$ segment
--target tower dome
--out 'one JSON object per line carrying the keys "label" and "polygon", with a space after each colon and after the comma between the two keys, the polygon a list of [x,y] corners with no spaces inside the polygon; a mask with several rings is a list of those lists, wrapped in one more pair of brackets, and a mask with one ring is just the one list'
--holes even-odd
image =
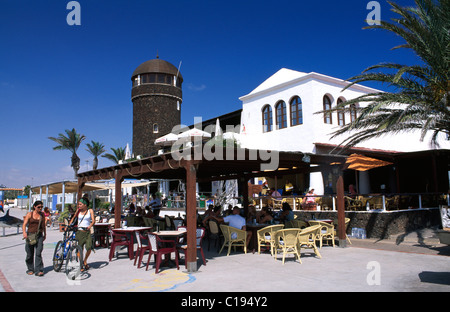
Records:
{"label": "tower dome", "polygon": [[131,99],[133,103],[133,152],[135,156],[140,155],[147,157],[156,154],[159,148],[153,144],[157,138],[171,132],[173,128],[181,123],[182,84],[183,78],[177,67],[166,61],[162,60],[158,57],[141,64],[135,69],[131,77],[132,83],[132,90]]}
{"label": "tower dome", "polygon": [[138,66],[135,70],[132,75],[132,80],[138,76],[138,75],[152,73],[163,73],[168,74],[174,76],[178,76],[178,79],[182,79],[181,73],[179,73],[177,68],[169,62],[157,58],[145,62]]}

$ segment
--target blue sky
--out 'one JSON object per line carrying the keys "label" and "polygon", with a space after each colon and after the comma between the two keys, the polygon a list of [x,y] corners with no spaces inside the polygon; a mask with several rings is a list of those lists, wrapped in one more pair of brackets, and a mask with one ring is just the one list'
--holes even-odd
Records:
{"label": "blue sky", "polygon": [[[28,184],[37,185],[74,177],[70,163],[70,151],[52,151],[55,144],[47,138],[73,128],[88,137],[78,151],[81,161],[81,172],[92,167],[92,157],[85,149],[85,144],[92,140],[104,143],[107,149],[121,147],[132,143],[131,73],[142,63],[159,56],[177,66],[181,63],[181,72],[184,79],[183,89],[182,124],[193,125],[195,116],[200,116],[205,120],[241,108],[239,97],[249,93],[266,79],[283,67],[304,72],[315,72],[343,79],[356,75],[369,66],[385,61],[409,64],[418,63],[416,57],[407,50],[389,50],[402,42],[398,37],[380,30],[364,30],[366,16],[371,12],[366,7],[369,1],[361,0],[337,1],[255,0],[177,0],[169,1],[137,0],[81,0],[81,26],[69,26],[66,21],[68,0],[25,1],[21,0],[0,0],[0,183],[12,187],[22,187]],[[382,20],[389,20],[392,16],[389,3],[380,0]],[[99,167],[111,166],[113,162],[101,157]],[[397,0],[401,5],[413,5],[413,0]],[[383,85],[368,85],[383,90]]]}

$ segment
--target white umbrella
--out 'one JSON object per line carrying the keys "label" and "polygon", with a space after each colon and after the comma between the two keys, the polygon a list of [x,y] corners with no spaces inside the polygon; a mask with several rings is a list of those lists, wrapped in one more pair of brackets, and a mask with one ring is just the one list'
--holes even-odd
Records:
{"label": "white umbrella", "polygon": [[215,132],[215,136],[222,136],[223,133],[221,128],[220,125],[219,118],[217,118],[216,121]]}
{"label": "white umbrella", "polygon": [[174,142],[177,141],[178,137],[176,134],[170,133],[165,135],[161,137],[160,137],[155,140],[155,144],[160,145],[169,145]]}
{"label": "white umbrella", "polygon": [[211,137],[211,134],[202,130],[195,128],[188,130],[179,134],[178,137],[178,138],[182,138],[199,137]]}
{"label": "white umbrella", "polygon": [[131,158],[131,152],[129,146],[129,144],[127,143],[125,151],[125,160],[126,160]]}
{"label": "white umbrella", "polygon": [[240,135],[239,133],[231,132],[225,132],[223,135],[223,139],[228,140],[238,140],[240,139]]}

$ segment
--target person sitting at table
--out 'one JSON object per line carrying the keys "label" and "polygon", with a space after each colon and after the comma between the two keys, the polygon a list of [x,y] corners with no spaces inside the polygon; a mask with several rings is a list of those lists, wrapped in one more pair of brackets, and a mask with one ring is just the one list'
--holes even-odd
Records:
{"label": "person sitting at table", "polygon": [[154,218],[155,216],[154,214],[148,205],[146,206],[145,207],[145,212],[144,217],[150,218]]}
{"label": "person sitting at table", "polygon": [[233,206],[230,204],[229,204],[227,209],[224,211],[223,210],[223,215],[226,216],[232,215]]}
{"label": "person sitting at table", "polygon": [[141,206],[137,206],[136,210],[136,214],[134,215],[139,216],[143,216],[144,214],[143,210]]}
{"label": "person sitting at table", "polygon": [[285,186],[285,193],[283,194],[287,195],[291,195],[294,188],[292,184],[289,180],[287,180]]}
{"label": "person sitting at table", "polygon": [[273,216],[271,215],[270,208],[266,206],[264,206],[260,212],[257,215],[256,219],[259,224],[273,224],[274,220]]}
{"label": "person sitting at table", "polygon": [[280,217],[281,221],[286,222],[294,220],[294,214],[291,207],[290,207],[289,203],[285,202],[282,205],[282,211],[280,215]]}
{"label": "person sitting at table", "polygon": [[254,205],[249,205],[248,214],[247,212],[247,217],[246,221],[248,222],[252,222],[253,220],[254,218],[255,220],[257,215],[256,208]]}
{"label": "person sitting at table", "polygon": [[130,214],[134,214],[135,210],[135,206],[132,202],[129,206],[129,212]]}
{"label": "person sitting at table", "polygon": [[[217,222],[222,223],[224,222],[229,224],[229,226],[239,229],[244,230],[247,232],[247,248],[250,241],[252,235],[252,231],[247,231],[246,228],[246,221],[244,217],[240,216],[240,208],[236,206],[233,209],[233,213],[230,215],[223,218],[221,217],[213,216],[213,217]],[[232,233],[232,238],[236,238],[237,237],[236,233]]]}
{"label": "person sitting at table", "polygon": [[211,204],[210,204],[205,212],[201,217],[203,218],[201,219],[205,219],[209,217],[214,214],[213,209],[214,211],[214,206]]}
{"label": "person sitting at table", "polygon": [[314,205],[315,203],[315,196],[314,189],[311,189],[305,196],[303,200],[303,204],[308,206],[309,205]]}
{"label": "person sitting at table", "polygon": [[[221,206],[219,205],[213,208],[212,212],[208,213],[208,216],[205,217],[202,222],[203,226],[206,227],[207,223],[210,219],[214,219],[213,216],[218,217],[220,217],[221,210]],[[212,205],[209,206],[212,207]]]}

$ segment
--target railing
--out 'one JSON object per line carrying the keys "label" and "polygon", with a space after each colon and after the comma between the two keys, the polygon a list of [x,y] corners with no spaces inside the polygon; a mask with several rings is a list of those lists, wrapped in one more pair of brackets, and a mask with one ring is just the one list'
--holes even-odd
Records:
{"label": "railing", "polygon": [[[424,208],[436,208],[440,205],[450,205],[450,198],[449,194],[437,193],[397,193],[393,194],[366,194],[362,195],[358,194],[353,196],[347,195],[344,196],[346,211],[391,211]],[[258,205],[260,208],[266,205],[276,208],[281,208],[283,202],[288,202],[293,210],[308,210],[337,211],[337,203],[336,194],[331,195],[315,195],[315,204],[304,204],[305,195],[297,196],[298,195],[287,196],[283,196],[278,200],[268,196],[253,197],[253,204]]]}

